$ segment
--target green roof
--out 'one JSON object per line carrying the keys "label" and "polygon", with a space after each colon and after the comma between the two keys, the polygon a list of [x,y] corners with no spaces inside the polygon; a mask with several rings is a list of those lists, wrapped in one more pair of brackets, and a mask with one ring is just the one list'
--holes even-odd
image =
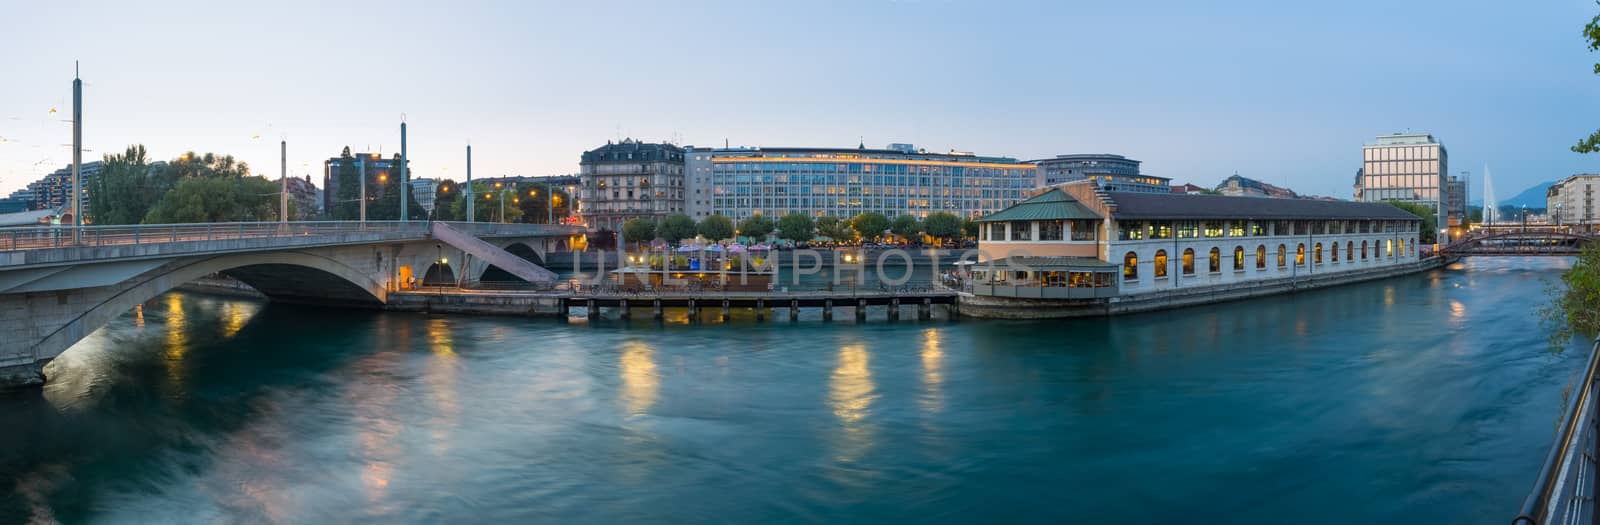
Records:
{"label": "green roof", "polygon": [[1062,220],[1079,219],[1098,220],[1102,217],[1082,205],[1059,189],[1053,189],[990,215],[977,219],[978,222],[1030,221],[1035,220]]}

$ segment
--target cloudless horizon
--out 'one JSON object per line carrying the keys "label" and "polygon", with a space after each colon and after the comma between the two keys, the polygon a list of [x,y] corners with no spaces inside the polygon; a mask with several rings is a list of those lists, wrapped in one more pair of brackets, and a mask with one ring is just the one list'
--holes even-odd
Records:
{"label": "cloudless horizon", "polygon": [[1233,1],[1225,5],[1162,2],[1146,5],[959,1],[604,3],[471,3],[373,2],[324,6],[308,1],[219,6],[200,2],[86,3],[73,5],[0,0],[0,195],[71,163],[72,62],[80,60],[84,89],[85,162],[143,143],[157,160],[190,151],[232,154],[261,176],[279,176],[278,140],[289,141],[288,173],[322,183],[322,162],[342,150],[398,152],[401,115],[409,122],[408,154],[416,177],[465,178],[465,145],[473,144],[474,176],[575,174],[581,152],[623,137],[690,145],[878,147],[904,141],[932,151],[958,150],[1027,160],[1069,153],[1118,153],[1144,162],[1144,172],[1210,187],[1234,173],[1308,193],[1349,199],[1363,144],[1383,134],[1407,131],[1432,133],[1449,149],[1451,175],[1471,171],[1473,200],[1482,198],[1482,168],[1488,163],[1502,200],[1538,183],[1600,168],[1600,157],[1574,154],[1567,148],[1600,126],[1600,85],[1581,28],[1600,8],[1589,0],[1518,3],[1458,2],[1299,4]]}

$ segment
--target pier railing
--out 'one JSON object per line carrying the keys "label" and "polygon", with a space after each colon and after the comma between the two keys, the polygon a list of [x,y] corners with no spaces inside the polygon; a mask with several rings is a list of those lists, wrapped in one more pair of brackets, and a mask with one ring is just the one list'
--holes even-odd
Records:
{"label": "pier railing", "polygon": [[1569,398],[1570,404],[1558,428],[1557,435],[1532,489],[1516,518],[1512,521],[1513,525],[1579,524],[1595,523],[1596,471],[1600,428],[1597,424],[1597,408],[1600,404],[1600,389],[1597,384],[1597,373],[1600,369],[1600,339],[1592,349],[1581,383],[1573,385]]}

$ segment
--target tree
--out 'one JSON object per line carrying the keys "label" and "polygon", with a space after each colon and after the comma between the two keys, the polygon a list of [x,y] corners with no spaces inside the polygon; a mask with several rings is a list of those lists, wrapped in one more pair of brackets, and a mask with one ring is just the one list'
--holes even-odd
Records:
{"label": "tree", "polygon": [[340,167],[338,173],[334,174],[336,190],[331,209],[327,211],[331,218],[337,220],[354,220],[359,218],[361,191],[360,171],[355,164],[356,160],[351,154],[349,148],[345,146],[341,159]]}
{"label": "tree", "polygon": [[622,229],[623,237],[626,242],[641,243],[648,242],[656,238],[657,225],[655,221],[645,218],[631,218],[624,222]]}
{"label": "tree", "polygon": [[882,214],[874,212],[863,212],[851,220],[851,227],[864,239],[872,239],[881,236],[891,225],[890,220]]}
{"label": "tree", "polygon": [[444,221],[461,221],[465,219],[464,209],[458,204],[462,199],[462,193],[457,183],[451,179],[442,179],[435,188],[433,219]]}
{"label": "tree", "polygon": [[[473,191],[474,207],[474,221],[479,222],[518,222],[524,211],[514,202],[509,202],[502,208],[502,200],[513,200],[512,191],[507,189],[503,186],[497,190],[492,183],[474,182],[471,186]],[[455,200],[452,204],[453,208],[452,215],[466,219],[466,202],[463,194],[463,198]]]}
{"label": "tree", "polygon": [[180,181],[177,186],[163,196],[148,213],[143,222],[150,223],[188,223],[211,222],[266,221],[277,220],[277,183],[261,177],[228,178],[224,177],[192,176]]}
{"label": "tree", "polygon": [[1592,339],[1600,330],[1600,244],[1586,243],[1573,265],[1563,274],[1558,282],[1552,283],[1547,290],[1550,302],[1539,310],[1552,348],[1559,350],[1564,349],[1574,336],[1580,335]]}
{"label": "tree", "polygon": [[894,218],[888,229],[891,233],[908,241],[914,241],[914,237],[922,231],[922,226],[915,216],[908,214],[903,214]]}
{"label": "tree", "polygon": [[816,219],[816,230],[817,234],[831,239],[836,242],[846,242],[854,240],[855,236],[855,232],[850,226],[849,222],[835,217],[827,216]]}
{"label": "tree", "polygon": [[1396,201],[1386,201],[1391,205],[1417,216],[1422,219],[1421,230],[1419,234],[1419,239],[1421,243],[1429,244],[1437,242],[1437,218],[1435,210],[1429,206],[1417,203]]}
{"label": "tree", "polygon": [[963,222],[959,216],[948,212],[935,212],[927,216],[923,222],[923,231],[930,236],[945,241],[956,238],[962,235]]}
{"label": "tree", "polygon": [[815,236],[815,223],[809,214],[792,212],[782,217],[777,223],[778,237],[797,243],[810,241]]}
{"label": "tree", "polygon": [[666,216],[657,227],[657,235],[670,243],[675,244],[685,239],[692,238],[696,233],[697,229],[694,220],[687,215],[680,213]]}
{"label": "tree", "polygon": [[962,231],[965,239],[976,239],[979,235],[979,225],[976,221],[969,217],[963,218],[962,227]]}
{"label": "tree", "polygon": [[749,217],[739,222],[738,227],[739,233],[754,239],[764,240],[776,227],[773,220],[763,215],[757,214]]}
{"label": "tree", "polygon": [[146,149],[141,145],[131,145],[121,154],[104,155],[102,173],[86,182],[91,204],[89,210],[93,223],[105,225],[112,224],[137,224],[148,214],[149,210],[174,184],[169,171],[162,165],[153,165],[149,163]]}
{"label": "tree", "polygon": [[[1600,15],[1596,15],[1584,28],[1583,34],[1590,53],[1600,49]],[[1596,131],[1586,138],[1581,140],[1570,149],[1574,152],[1585,154],[1600,151],[1600,131]],[[1593,73],[1600,75],[1600,62],[1593,65]]]}
{"label": "tree", "polygon": [[698,228],[699,234],[711,240],[718,241],[732,237],[734,233],[734,225],[731,219],[725,216],[719,214],[715,214],[708,217],[699,224]]}

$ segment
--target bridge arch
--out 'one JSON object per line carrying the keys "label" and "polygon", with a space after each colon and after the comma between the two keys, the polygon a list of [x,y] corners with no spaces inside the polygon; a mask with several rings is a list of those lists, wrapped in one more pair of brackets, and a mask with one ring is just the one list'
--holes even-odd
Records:
{"label": "bridge arch", "polygon": [[220,273],[247,283],[274,301],[326,304],[375,308],[383,305],[387,298],[387,289],[368,273],[349,266],[333,258],[304,252],[280,252],[254,253],[185,260],[176,264],[166,265],[137,276],[113,292],[77,314],[65,324],[40,339],[34,346],[34,358],[43,361],[52,359],[84,337],[133,308],[181,285],[210,274]]}
{"label": "bridge arch", "polygon": [[[525,242],[516,241],[501,247],[508,252],[541,267],[548,268],[540,251]],[[478,281],[483,282],[518,283],[528,283],[524,279],[517,277],[494,265],[488,265],[479,275]]]}

